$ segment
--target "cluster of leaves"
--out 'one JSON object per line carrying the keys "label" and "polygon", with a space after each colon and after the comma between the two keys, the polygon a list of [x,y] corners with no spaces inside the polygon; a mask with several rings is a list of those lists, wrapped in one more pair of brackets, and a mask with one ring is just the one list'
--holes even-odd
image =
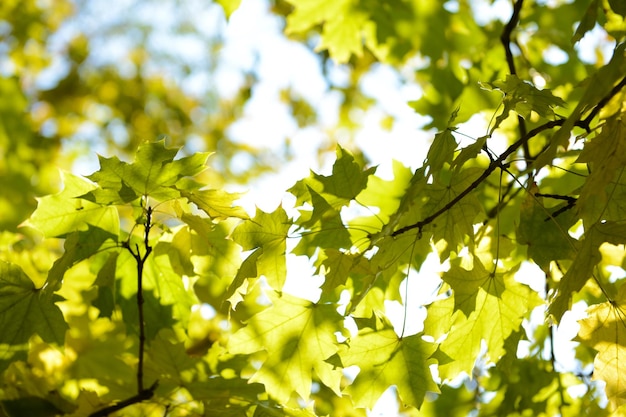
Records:
{"label": "cluster of leaves", "polygon": [[[625,87],[626,83],[626,11],[619,1],[578,1],[554,5],[515,1],[508,22],[477,23],[469,2],[459,1],[446,8],[437,0],[376,2],[291,0],[275,4],[275,12],[286,16],[286,34],[302,39],[319,38],[318,48],[335,61],[352,65],[355,79],[375,62],[400,66],[415,54],[430,62],[414,73],[425,94],[411,106],[430,117],[437,132],[422,166],[415,171],[395,162],[392,179],[379,176],[358,155],[338,145],[330,174],[312,172],[288,190],[297,204],[251,215],[234,204],[239,196],[210,185],[216,174],[207,168],[208,152],[186,154],[157,140],[139,144],[133,162],[100,156],[100,169],[86,178],[63,171],[63,189],[54,195],[41,186],[37,207],[18,233],[10,227],[0,235],[0,416],[207,415],[359,416],[375,405],[383,393],[392,387],[406,415],[547,415],[620,415],[626,406],[624,371],[626,292],[622,286],[626,238],[624,169],[626,165]],[[41,146],[25,114],[26,101],[15,80],[2,77],[0,86],[14,106],[2,112],[0,144],[16,157],[5,159],[16,166],[0,167],[21,181],[1,200],[8,203],[21,187],[32,190],[28,175],[48,168],[57,142]],[[581,320],[574,368],[561,363],[555,344],[556,327],[579,300],[587,304],[587,317]],[[584,64],[574,47],[597,23],[616,42],[610,58],[596,68]],[[312,276],[296,276],[287,268],[293,256],[305,257],[323,280],[319,295],[304,299],[285,291],[287,280],[299,280],[309,289]],[[466,144],[458,125],[479,113],[491,119],[486,134]],[[433,285],[437,289],[423,302],[424,320],[406,315],[415,293]],[[541,54],[549,47],[558,47],[569,57],[566,66],[550,64]],[[148,126],[135,113],[144,103],[121,115],[129,125]],[[445,269],[434,278],[424,265],[431,254]],[[24,148],[46,147],[24,166]],[[389,313],[391,304],[406,308],[400,320]],[[607,405],[592,379],[604,381]],[[66,104],[73,107],[77,96],[64,92],[49,97],[70,97]],[[220,1],[230,14],[239,2]],[[541,78],[551,87],[542,89],[530,82]],[[420,320],[419,331],[409,331],[408,323]],[[12,225],[27,208],[21,208],[8,223]],[[150,125],[145,135],[165,128]],[[0,11],[15,10],[11,1]],[[15,42],[27,43],[16,31]],[[25,133],[26,142],[11,140]]]}

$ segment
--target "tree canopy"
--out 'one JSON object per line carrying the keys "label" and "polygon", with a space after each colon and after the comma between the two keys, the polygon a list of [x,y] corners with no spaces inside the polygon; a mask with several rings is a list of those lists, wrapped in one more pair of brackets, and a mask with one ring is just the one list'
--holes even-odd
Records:
{"label": "tree canopy", "polygon": [[[620,0],[387,0],[254,0],[109,2],[6,0],[0,4],[0,179],[0,416],[366,416],[385,396],[388,415],[422,416],[623,415],[626,411],[626,196],[626,4]],[[401,119],[366,88],[381,69],[394,75],[398,87],[419,93],[393,105],[409,108],[424,121],[414,138],[426,157],[415,166],[389,160],[389,172],[380,172],[356,138],[373,118],[391,136]],[[270,56],[235,46],[237,60],[227,54],[229,24],[256,6],[276,24],[276,39],[305,55]],[[318,164],[285,187],[283,203],[270,209],[241,207],[242,193],[294,159],[299,147],[315,154]],[[283,112],[267,124],[288,123],[298,132],[313,131],[326,138],[313,146],[288,136],[241,138],[241,123],[268,89]],[[336,101],[314,101],[295,86],[265,79],[295,62],[318,76],[324,93]]]}

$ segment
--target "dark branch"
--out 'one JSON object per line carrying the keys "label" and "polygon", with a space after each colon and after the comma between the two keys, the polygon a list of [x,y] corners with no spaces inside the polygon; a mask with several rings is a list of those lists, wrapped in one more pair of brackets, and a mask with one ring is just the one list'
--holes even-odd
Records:
{"label": "dark branch", "polygon": [[137,375],[137,388],[138,394],[144,391],[143,384],[143,371],[145,344],[145,332],[143,286],[143,273],[145,263],[153,248],[149,245],[149,235],[152,225],[152,207],[148,207],[146,213],[146,221],[144,227],[144,254],[142,255],[138,244],[135,246],[135,250],[132,249],[129,242],[126,242],[122,245],[131,253],[137,264],[137,278],[138,286],[136,298],[137,302],[138,312],[139,340],[138,364]]}
{"label": "dark branch", "polygon": [[[523,4],[523,0],[518,0],[514,5],[513,12],[509,21],[503,29],[500,39],[504,48],[506,57],[506,61],[509,69],[509,73],[513,75],[517,74],[515,63],[511,47],[511,36],[513,31],[518,24],[520,19],[520,14]],[[527,133],[526,124],[524,118],[520,115],[518,115],[518,125],[520,137],[525,137]],[[533,160],[532,159],[527,141],[522,144],[524,156],[527,161]]]}
{"label": "dark branch", "polygon": [[580,126],[584,128],[589,132],[590,130],[590,123],[606,104],[622,89],[626,86],[626,77],[624,77],[619,83],[615,85],[608,95],[598,102],[598,103],[592,110],[585,119],[580,122]]}
{"label": "dark branch", "polygon": [[156,381],[147,389],[143,390],[137,394],[127,399],[92,413],[89,417],[105,417],[128,406],[148,400],[154,396],[154,392],[158,385],[158,381]]}
{"label": "dark branch", "polygon": [[137,299],[138,313],[139,335],[138,370],[137,368],[137,380],[138,394],[143,391],[143,373],[145,342],[145,328],[144,313],[143,282],[143,272],[145,263],[153,248],[149,244],[149,235],[152,225],[151,221],[152,213],[152,207],[148,207],[147,210],[144,237],[144,242],[145,252],[142,258],[139,255],[139,250],[137,250],[137,266],[138,280]]}
{"label": "dark branch", "polygon": [[[532,138],[545,130],[560,126],[565,123],[565,118],[551,121],[539,126],[528,132],[510,146],[496,159],[492,159],[489,165],[480,177],[443,207],[424,219],[414,224],[408,225],[394,231],[390,236],[395,237],[408,231],[416,229],[421,233],[422,229],[454,206],[467,195],[475,189],[497,168],[505,168],[504,161]],[[626,86],[626,77],[624,77],[611,91],[607,96],[600,100],[590,113],[585,119],[575,121],[574,126],[590,131],[590,124],[593,119],[608,102],[622,89]],[[521,0],[515,5],[521,7]]]}
{"label": "dark branch", "polygon": [[423,227],[431,223],[442,214],[449,210],[467,195],[475,189],[496,169],[503,166],[506,159],[520,148],[527,141],[541,132],[564,124],[564,120],[561,119],[548,122],[532,130],[508,147],[497,159],[493,160],[482,174],[469,186],[441,208],[426,218],[414,224],[403,227],[393,232],[390,236],[394,237],[406,232],[417,228],[420,233]]}

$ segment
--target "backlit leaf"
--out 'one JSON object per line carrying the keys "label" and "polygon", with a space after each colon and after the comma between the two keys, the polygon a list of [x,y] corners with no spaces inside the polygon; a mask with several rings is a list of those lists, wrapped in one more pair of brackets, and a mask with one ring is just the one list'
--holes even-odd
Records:
{"label": "backlit leaf", "polygon": [[480,352],[482,339],[486,342],[489,359],[496,361],[505,354],[504,345],[510,334],[518,330],[526,313],[540,302],[538,296],[526,286],[516,281],[513,276],[514,270],[504,273],[488,271],[478,258],[474,258],[472,270],[455,265],[441,277],[452,287],[456,312],[450,332],[438,349],[453,361],[440,365],[439,371],[442,378],[452,378],[460,372],[470,372]]}
{"label": "backlit leaf", "polygon": [[553,217],[552,213],[557,209],[548,209],[543,206],[544,199],[534,195],[540,190],[534,185],[529,189],[521,206],[519,225],[517,229],[517,239],[519,243],[528,245],[527,255],[543,269],[547,270],[551,261],[573,258],[578,242],[569,235],[568,230],[576,221],[572,209]]}
{"label": "backlit leaf", "polygon": [[587,310],[587,317],[579,321],[580,327],[578,339],[598,352],[594,360],[594,368],[593,379],[605,381],[606,385],[606,394],[613,408],[626,404],[626,287],[622,286],[616,300],[590,306]]}
{"label": "backlit leaf", "polygon": [[101,187],[85,195],[85,198],[104,204],[123,204],[134,200],[141,196],[147,196],[162,201],[178,197],[181,193],[173,189],[177,182],[186,177],[192,177],[206,169],[205,164],[209,153],[197,153],[191,156],[174,159],[179,150],[165,148],[163,141],[147,142],[140,146],[132,163],[121,161],[116,157],[107,158],[99,155],[100,169],[88,177]]}
{"label": "backlit leaf", "polygon": [[281,402],[286,402],[294,391],[306,400],[310,397],[313,374],[317,375],[326,385],[338,393],[341,371],[325,361],[337,352],[338,348],[334,332],[342,329],[342,319],[333,305],[316,304],[283,293],[280,297],[272,295],[272,306],[252,317],[246,326],[230,337],[227,349],[232,353],[248,354],[263,350],[267,351],[267,357],[261,367],[249,381],[263,383],[271,396]]}
{"label": "backlit leaf", "polygon": [[63,190],[57,194],[40,198],[38,206],[27,223],[41,231],[47,237],[63,237],[70,233],[87,230],[89,224],[116,235],[119,233],[119,217],[116,209],[112,207],[107,207],[84,200],[78,197],[95,189],[95,186],[86,180],[69,173],[63,173]]}
{"label": "backlit leaf", "polygon": [[244,250],[249,250],[261,248],[263,252],[259,257],[257,261],[257,266],[258,274],[265,275],[270,285],[277,290],[281,290],[286,278],[286,262],[285,257],[287,236],[290,227],[290,223],[285,212],[282,208],[279,208],[272,213],[266,213],[258,208],[254,218],[244,222],[237,227],[233,233],[233,239],[242,246]]}
{"label": "backlit leaf", "polygon": [[331,176],[316,175],[313,177],[322,184],[324,193],[346,200],[353,200],[362,190],[366,188],[369,176],[375,172],[376,168],[374,167],[364,170],[359,163],[357,163],[352,155],[342,147],[337,146],[337,158],[333,166],[332,172]]}
{"label": "backlit leaf", "polygon": [[45,341],[57,343],[62,346],[64,342],[64,336],[68,327],[59,308],[55,303],[62,300],[59,296],[52,295],[50,291],[35,288],[32,282],[18,266],[0,261],[0,329],[0,343],[5,343],[11,345],[19,345],[27,342],[32,335],[37,334]]}
{"label": "backlit leaf", "polygon": [[585,284],[593,275],[594,269],[601,259],[600,247],[605,241],[614,245],[626,244],[626,226],[620,222],[604,222],[594,224],[585,234],[579,251],[565,274],[560,280],[557,293],[550,305],[549,312],[554,315],[557,321],[561,319],[562,315],[570,308],[570,302],[573,293],[581,290]]}
{"label": "backlit leaf", "polygon": [[440,392],[433,380],[429,366],[435,362],[430,358],[436,348],[435,344],[424,341],[419,334],[400,338],[388,322],[382,321],[373,328],[364,328],[359,331],[358,335],[350,338],[347,342],[347,348],[342,350],[340,354],[342,361],[345,366],[357,365],[360,369],[359,374],[346,390],[357,406],[366,407],[372,409],[382,394],[391,386],[396,386],[402,403],[415,407],[420,407],[427,392]]}

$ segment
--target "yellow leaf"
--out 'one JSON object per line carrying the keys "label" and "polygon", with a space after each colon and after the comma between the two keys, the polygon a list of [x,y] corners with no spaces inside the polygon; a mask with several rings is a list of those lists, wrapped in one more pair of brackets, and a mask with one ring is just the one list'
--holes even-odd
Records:
{"label": "yellow leaf", "polygon": [[593,380],[603,380],[606,384],[605,390],[611,406],[614,409],[626,404],[626,286],[621,286],[616,300],[590,306],[587,310],[588,317],[579,321],[580,327],[578,338],[581,342],[593,348],[598,352],[594,360]]}

